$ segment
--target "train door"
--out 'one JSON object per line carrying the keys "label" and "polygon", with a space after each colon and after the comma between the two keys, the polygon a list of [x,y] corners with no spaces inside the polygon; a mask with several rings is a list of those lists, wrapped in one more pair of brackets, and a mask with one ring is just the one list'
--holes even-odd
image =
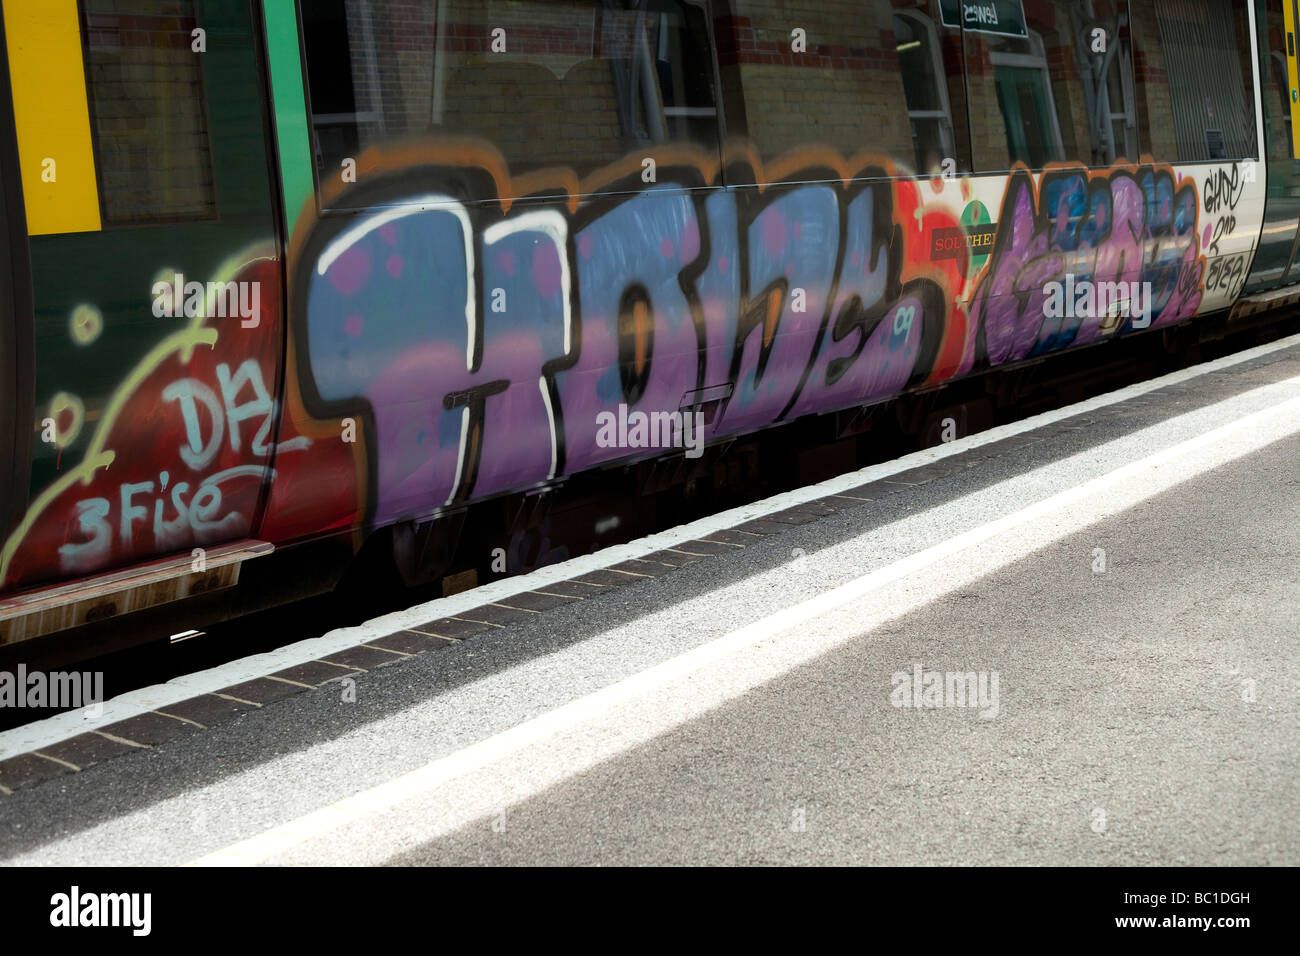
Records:
{"label": "train door", "polygon": [[237,0],[2,0],[33,284],[35,409],[31,464],[25,479],[31,502],[0,556],[0,590],[18,589],[168,558],[224,547],[251,536],[269,484],[282,368],[281,280],[260,44],[260,3]]}
{"label": "train door", "polygon": [[1258,250],[1245,291],[1255,293],[1300,282],[1300,247],[1300,151],[1296,148],[1300,133],[1300,74],[1297,70],[1298,23],[1297,0],[1255,0],[1259,61],[1258,66],[1266,145],[1264,173],[1267,179],[1265,215]]}
{"label": "train door", "polygon": [[[7,86],[0,82],[0,540],[7,535],[26,506],[27,482],[28,429],[19,425],[31,421],[30,339],[31,329],[30,274],[27,261],[26,229],[21,190],[16,172],[18,167],[12,104]],[[0,76],[6,75],[3,26],[0,22]]]}

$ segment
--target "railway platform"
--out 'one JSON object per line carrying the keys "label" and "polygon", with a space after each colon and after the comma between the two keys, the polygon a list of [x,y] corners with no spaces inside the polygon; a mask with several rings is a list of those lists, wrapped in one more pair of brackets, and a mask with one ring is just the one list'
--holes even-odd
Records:
{"label": "railway platform", "polygon": [[731,863],[1295,865],[1300,859],[1294,785],[1300,770],[1300,575],[1300,335],[557,565],[107,701],[95,716],[81,711],[0,733],[0,862],[7,864],[574,864]]}

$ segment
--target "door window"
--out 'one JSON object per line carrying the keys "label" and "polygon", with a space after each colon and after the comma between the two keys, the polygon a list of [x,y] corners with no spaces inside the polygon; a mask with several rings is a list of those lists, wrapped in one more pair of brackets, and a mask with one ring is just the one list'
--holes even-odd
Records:
{"label": "door window", "polygon": [[201,53],[194,52],[192,33],[198,26],[194,0],[134,0],[128,14],[116,0],[81,0],[89,112],[95,145],[103,225],[116,226],[215,218],[216,206]]}

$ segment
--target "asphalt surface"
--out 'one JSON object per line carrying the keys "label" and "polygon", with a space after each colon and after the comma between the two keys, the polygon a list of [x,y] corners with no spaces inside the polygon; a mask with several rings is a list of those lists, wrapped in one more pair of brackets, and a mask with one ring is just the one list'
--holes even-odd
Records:
{"label": "asphalt surface", "polygon": [[[493,819],[403,853],[395,862],[407,864],[1044,864],[1295,864],[1300,858],[1297,785],[1300,775],[1297,531],[1300,527],[1300,439],[1289,440],[1182,487],[1180,493],[1098,525],[899,621],[863,634],[838,651]],[[997,717],[983,719],[979,708],[905,708],[891,705],[895,672],[912,673],[915,660],[926,670],[999,673]],[[1092,551],[1106,549],[1108,570],[1094,573]]]}
{"label": "asphalt surface", "polygon": [[[1300,437],[1289,436],[1062,538],[1047,536],[1034,552],[952,588],[931,573],[886,593],[909,592],[910,610],[881,622],[869,597],[798,625],[810,645],[833,638],[834,648],[715,705],[692,707],[689,688],[626,713],[628,746],[566,769],[546,765],[550,740],[536,743],[538,774],[466,779],[467,798],[418,797],[264,857],[267,862],[510,863],[982,863],[1291,864],[1299,863],[1300,656],[1297,652]],[[828,591],[1216,428],[1300,395],[1300,348],[1292,348],[966,454],[817,520],[636,584],[547,611],[465,642],[359,675],[353,701],[334,687],[279,701],[224,724],[40,784],[0,800],[0,861],[8,863],[181,863],[215,852],[501,735]],[[997,707],[895,707],[897,672],[997,673]],[[640,741],[670,703],[683,719]],[[454,804],[463,812],[434,827],[430,818]]]}

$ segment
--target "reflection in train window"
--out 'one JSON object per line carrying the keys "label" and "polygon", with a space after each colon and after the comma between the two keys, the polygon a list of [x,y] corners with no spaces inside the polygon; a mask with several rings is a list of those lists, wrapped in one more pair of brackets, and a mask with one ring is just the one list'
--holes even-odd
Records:
{"label": "reflection in train window", "polygon": [[191,50],[191,31],[198,25],[193,0],[138,0],[127,13],[113,0],[83,0],[87,92],[95,145],[103,224],[121,226],[215,219],[217,212],[201,58]]}
{"label": "reflection in train window", "polygon": [[1140,92],[1139,105],[1148,139],[1144,145],[1156,160],[1186,162],[1257,158],[1258,141],[1254,104],[1248,18],[1246,0],[1153,0],[1133,4],[1135,56]]}
{"label": "reflection in train window", "polygon": [[1270,100],[1266,84],[1263,92],[1267,147],[1267,159],[1293,159],[1293,126],[1291,112],[1290,84],[1287,72],[1287,59],[1285,53],[1276,49],[1271,52],[1268,61],[1276,99]]}
{"label": "reflection in train window", "polygon": [[976,125],[972,147],[977,170],[999,171],[1019,162],[1038,169],[1053,161],[1070,161],[1100,167],[1125,159],[1135,160],[1139,152],[1128,4],[1122,0],[1051,0],[1034,4],[999,4],[1003,13],[997,24],[962,31],[972,113],[988,120]]}
{"label": "reflection in train window", "polygon": [[942,170],[944,159],[953,158],[957,172],[970,170],[965,154],[966,135],[960,61],[960,31],[937,29],[940,4],[935,0],[825,0],[800,9],[797,16],[767,0],[733,0],[715,5],[715,10],[728,12],[714,20],[719,60],[727,93],[728,130],[747,135],[765,162],[798,150],[829,149],[845,158],[864,153],[877,153],[924,174]]}
{"label": "reflection in train window", "polygon": [[706,15],[698,4],[681,0],[643,0],[632,9],[592,0],[315,0],[302,6],[316,162],[321,175],[336,175],[342,160],[359,157],[369,147],[428,136],[469,137],[502,154],[512,174],[545,167],[568,167],[583,176],[639,148],[668,143],[693,143],[717,152],[717,117]]}
{"label": "reflection in train window", "polygon": [[905,92],[917,170],[924,172],[941,170],[944,158],[955,157],[951,112],[938,36],[931,19],[917,10],[897,11],[893,18],[894,40]]}

